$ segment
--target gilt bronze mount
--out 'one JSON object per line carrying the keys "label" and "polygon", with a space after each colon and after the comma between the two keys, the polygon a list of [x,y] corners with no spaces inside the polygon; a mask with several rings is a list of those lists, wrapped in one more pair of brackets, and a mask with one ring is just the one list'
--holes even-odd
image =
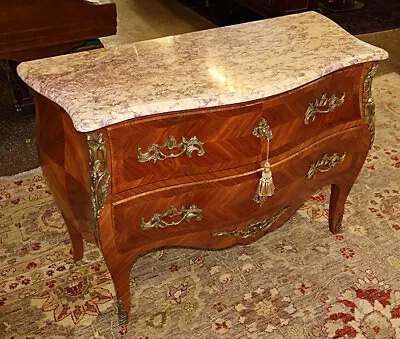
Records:
{"label": "gilt bronze mount", "polygon": [[98,242],[99,238],[99,225],[100,213],[106,201],[108,193],[108,186],[110,177],[110,173],[107,167],[107,161],[105,141],[103,139],[103,132],[92,132],[86,134],[89,148],[89,155],[90,159],[89,163],[91,182],[91,193],[95,226],[94,233]]}
{"label": "gilt bronze mount", "polygon": [[[169,226],[176,226],[180,224],[185,221],[190,222],[194,218],[199,222],[202,218],[202,210],[193,205],[188,208],[182,207],[181,211],[178,211],[176,207],[171,205],[168,209],[164,214],[156,213],[153,216],[148,222],[145,222],[144,218],[141,219],[141,229],[146,230],[160,228],[165,228]],[[163,219],[168,218],[174,218],[179,217],[180,219],[176,221],[172,221],[168,222]]]}
{"label": "gilt bronze mount", "polygon": [[231,231],[227,231],[217,232],[212,233],[212,236],[229,236],[242,238],[244,239],[257,236],[271,227],[284,212],[290,208],[288,205],[275,215],[267,219],[263,219],[254,221],[250,225],[243,229],[236,229]]}
{"label": "gilt bronze mount", "polygon": [[335,167],[335,166],[344,161],[344,160],[346,156],[346,152],[344,152],[342,156],[338,156],[335,152],[333,155],[329,156],[326,154],[323,155],[322,158],[315,163],[311,165],[306,175],[306,181],[311,180],[309,179],[314,179],[318,173],[324,173],[329,171]]}
{"label": "gilt bronze mount", "polygon": [[[166,142],[162,145],[157,144],[153,144],[145,153],[142,153],[142,148],[138,147],[138,162],[145,162],[152,161],[155,163],[158,161],[163,161],[169,158],[174,158],[178,157],[183,154],[186,154],[189,158],[195,150],[198,156],[203,156],[205,153],[203,146],[205,144],[202,142],[195,136],[188,140],[183,136],[181,142],[177,142],[174,136],[170,136]],[[164,153],[164,149],[173,150],[178,148],[182,149],[177,153]]]}
{"label": "gilt bronze mount", "polygon": [[318,99],[316,99],[314,103],[310,103],[307,110],[305,114],[304,122],[307,126],[310,120],[315,121],[317,114],[326,114],[334,111],[335,109],[343,104],[346,95],[344,92],[340,98],[333,94],[329,97],[325,93]]}

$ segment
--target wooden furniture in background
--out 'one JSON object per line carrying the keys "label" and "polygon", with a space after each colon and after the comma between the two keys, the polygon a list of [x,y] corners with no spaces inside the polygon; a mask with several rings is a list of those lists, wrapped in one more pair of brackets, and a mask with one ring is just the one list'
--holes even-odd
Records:
{"label": "wooden furniture in background", "polygon": [[65,0],[61,1],[47,0],[24,0],[22,1],[4,1],[0,7],[0,59],[14,60],[18,62],[63,54],[81,45],[91,39],[115,34],[117,25],[116,18],[116,8],[115,3],[93,4],[83,0]]}
{"label": "wooden furniture in background", "polygon": [[[32,107],[32,100],[25,85],[18,77],[15,70],[19,62],[54,56],[71,52],[83,45],[88,40],[115,34],[117,26],[116,15],[116,7],[114,3],[95,4],[82,0],[65,0],[61,1],[47,0],[25,0],[21,1],[3,1],[0,7],[0,69],[4,75],[0,74],[0,79],[7,83],[12,89],[16,110],[20,111],[26,108]],[[96,46],[86,46],[87,50]]]}
{"label": "wooden furniture in background", "polygon": [[280,16],[307,11],[316,11],[318,8],[319,0],[178,0],[208,18],[218,26],[229,25],[236,23],[258,20],[263,17],[266,18]]}
{"label": "wooden furniture in background", "polygon": [[291,14],[298,12],[309,11],[316,11],[318,7],[319,0],[232,0],[244,6],[265,17],[272,17],[284,15]]}

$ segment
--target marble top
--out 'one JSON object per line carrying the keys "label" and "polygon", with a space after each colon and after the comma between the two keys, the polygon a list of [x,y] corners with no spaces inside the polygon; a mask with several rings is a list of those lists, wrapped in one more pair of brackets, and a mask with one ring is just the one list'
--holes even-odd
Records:
{"label": "marble top", "polygon": [[71,117],[76,130],[86,132],[133,118],[159,113],[232,104],[268,97],[293,89],[342,68],[359,63],[386,59],[389,55],[383,50],[358,40],[327,18],[314,11],[300,14],[196,32],[57,57],[26,62],[19,65],[18,72],[21,78],[36,91],[60,105]]}

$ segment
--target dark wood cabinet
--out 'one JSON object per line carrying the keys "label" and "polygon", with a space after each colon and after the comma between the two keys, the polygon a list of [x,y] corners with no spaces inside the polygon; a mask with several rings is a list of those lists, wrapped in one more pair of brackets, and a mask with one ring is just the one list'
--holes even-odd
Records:
{"label": "dark wood cabinet", "polygon": [[32,0],[22,1],[4,1],[0,6],[0,81],[3,81],[12,88],[12,93],[16,110],[29,112],[34,105],[25,85],[20,80],[15,71],[19,62],[49,57],[72,52],[81,49],[87,50],[102,46],[100,42],[96,40],[87,45],[86,41],[115,34],[117,27],[117,16],[115,3],[109,3],[97,4],[82,0],[65,0],[61,1],[45,0],[38,1]]}
{"label": "dark wood cabinet", "polygon": [[262,19],[264,17],[273,17],[307,11],[316,11],[318,8],[319,0],[179,0],[180,2],[206,17],[217,25],[222,26],[241,23],[251,21]]}
{"label": "dark wood cabinet", "polygon": [[0,7],[0,59],[14,60],[18,62],[63,54],[74,48],[83,44],[86,40],[114,34],[116,33],[116,7],[114,3],[107,3],[99,5],[90,3],[83,0],[67,0],[61,1],[43,0],[39,1],[27,0],[25,1],[10,2],[4,1]]}
{"label": "dark wood cabinet", "polygon": [[318,0],[236,0],[234,1],[250,9],[263,16],[267,17],[278,16],[300,12],[304,11],[317,10],[318,6]]}

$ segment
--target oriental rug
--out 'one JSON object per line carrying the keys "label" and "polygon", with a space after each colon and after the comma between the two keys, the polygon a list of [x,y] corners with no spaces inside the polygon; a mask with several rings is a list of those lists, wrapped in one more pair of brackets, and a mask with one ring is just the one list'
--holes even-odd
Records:
{"label": "oriental rug", "polygon": [[400,80],[400,76],[394,73],[375,78],[374,87],[377,120],[375,144],[347,201],[343,221],[344,233],[336,236],[329,233],[327,220],[329,188],[319,191],[282,227],[249,246],[238,246],[222,251],[212,251],[175,248],[151,252],[138,259],[131,272],[132,306],[132,322],[129,328],[119,327],[113,296],[115,292],[108,272],[100,253],[93,244],[87,244],[84,260],[77,266],[72,261],[70,243],[61,217],[39,169],[11,177],[0,178],[0,338],[132,338],[136,339],[221,338],[323,339],[327,338],[386,339],[400,338]]}

